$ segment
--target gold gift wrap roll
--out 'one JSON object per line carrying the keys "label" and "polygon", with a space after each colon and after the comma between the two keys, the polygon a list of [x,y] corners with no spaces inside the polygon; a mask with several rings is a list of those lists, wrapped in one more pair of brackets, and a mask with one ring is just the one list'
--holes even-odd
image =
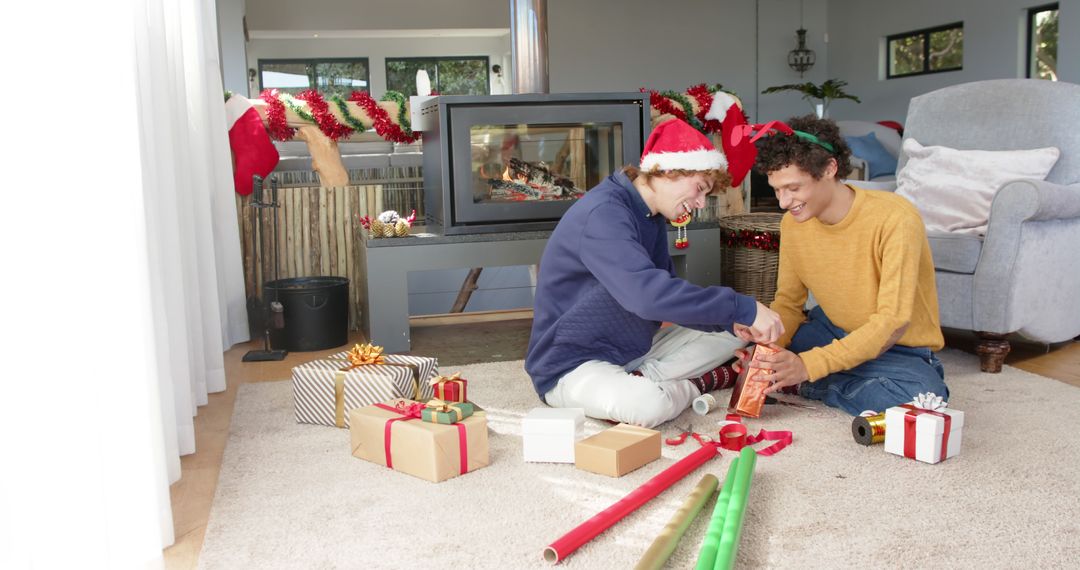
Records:
{"label": "gold gift wrap roll", "polygon": [[706,474],[688,496],[675,514],[654,541],[635,567],[635,570],[661,570],[672,554],[687,529],[716,491],[720,481],[714,475]]}
{"label": "gold gift wrap roll", "polygon": [[881,413],[875,415],[855,417],[852,423],[852,434],[855,441],[860,444],[868,446],[879,443],[883,443],[885,438],[885,414]]}

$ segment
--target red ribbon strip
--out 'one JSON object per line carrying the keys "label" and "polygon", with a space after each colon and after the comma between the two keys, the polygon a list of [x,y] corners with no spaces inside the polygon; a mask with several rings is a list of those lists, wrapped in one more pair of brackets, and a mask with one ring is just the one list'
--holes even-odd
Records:
{"label": "red ribbon strip", "polygon": [[757,435],[750,436],[745,425],[741,423],[742,417],[736,414],[727,414],[726,419],[730,422],[720,429],[720,444],[722,448],[732,451],[739,451],[744,447],[764,441],[776,441],[771,445],[757,451],[757,455],[768,456],[776,454],[793,442],[793,433],[789,431],[770,431],[761,429]]}
{"label": "red ribbon strip", "polygon": [[[394,408],[383,404],[373,404],[378,408],[402,415],[401,417],[388,419],[384,425],[384,450],[387,467],[392,469],[391,439],[393,423],[399,421],[407,421],[421,418],[422,412],[426,405],[418,403],[408,403],[401,401]],[[464,425],[456,422],[459,442],[459,474],[465,474],[468,470],[466,429]]]}
{"label": "red ribbon strip", "polygon": [[947,456],[947,450],[949,437],[951,429],[951,416],[941,412],[919,408],[911,404],[904,404],[899,406],[908,410],[905,414],[904,449],[904,456],[912,459],[916,459],[916,432],[917,416],[927,414],[943,418],[944,424],[940,457],[939,461],[944,461]]}

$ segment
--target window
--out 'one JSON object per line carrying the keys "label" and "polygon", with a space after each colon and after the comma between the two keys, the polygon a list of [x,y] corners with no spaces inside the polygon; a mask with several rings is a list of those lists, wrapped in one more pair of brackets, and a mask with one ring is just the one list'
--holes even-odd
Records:
{"label": "window", "polygon": [[400,92],[407,96],[416,95],[416,75],[418,70],[423,69],[427,71],[433,90],[444,95],[485,95],[490,93],[489,70],[489,58],[485,56],[470,57],[386,58],[387,89]]}
{"label": "window", "polygon": [[1058,4],[1047,5],[1028,9],[1028,38],[1027,77],[1057,81],[1056,64],[1058,37]]}
{"label": "window", "polygon": [[888,60],[887,78],[901,77],[956,70],[962,69],[963,55],[963,24],[960,22],[932,28],[888,36],[887,40]]}
{"label": "window", "polygon": [[291,59],[259,60],[260,90],[276,88],[283,92],[295,95],[307,89],[313,88],[327,95],[335,94],[347,96],[353,91],[367,91],[369,87],[368,58],[331,58],[329,59]]}

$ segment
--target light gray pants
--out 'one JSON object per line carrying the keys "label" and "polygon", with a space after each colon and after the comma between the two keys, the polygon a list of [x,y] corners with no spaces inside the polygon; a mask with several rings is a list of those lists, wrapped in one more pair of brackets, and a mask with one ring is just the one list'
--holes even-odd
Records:
{"label": "light gray pants", "polygon": [[[652,427],[678,417],[701,392],[687,379],[700,376],[734,357],[734,351],[747,344],[729,333],[706,333],[678,326],[669,326],[658,331],[648,353],[624,366],[597,360],[585,362],[562,377],[554,388],[544,396],[549,406],[583,408],[589,417],[648,427]],[[642,372],[643,376],[631,375],[634,370]]]}

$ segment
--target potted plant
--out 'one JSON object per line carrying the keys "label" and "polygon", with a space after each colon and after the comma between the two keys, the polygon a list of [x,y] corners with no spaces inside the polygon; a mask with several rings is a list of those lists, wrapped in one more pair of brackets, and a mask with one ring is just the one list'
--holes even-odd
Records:
{"label": "potted plant", "polygon": [[816,115],[820,118],[827,116],[828,108],[832,101],[839,99],[849,99],[861,104],[860,99],[856,96],[846,93],[843,88],[848,85],[846,81],[837,79],[829,79],[819,85],[809,82],[798,84],[792,84],[769,87],[761,93],[766,94],[788,91],[796,91],[802,93],[802,98],[810,103]]}

